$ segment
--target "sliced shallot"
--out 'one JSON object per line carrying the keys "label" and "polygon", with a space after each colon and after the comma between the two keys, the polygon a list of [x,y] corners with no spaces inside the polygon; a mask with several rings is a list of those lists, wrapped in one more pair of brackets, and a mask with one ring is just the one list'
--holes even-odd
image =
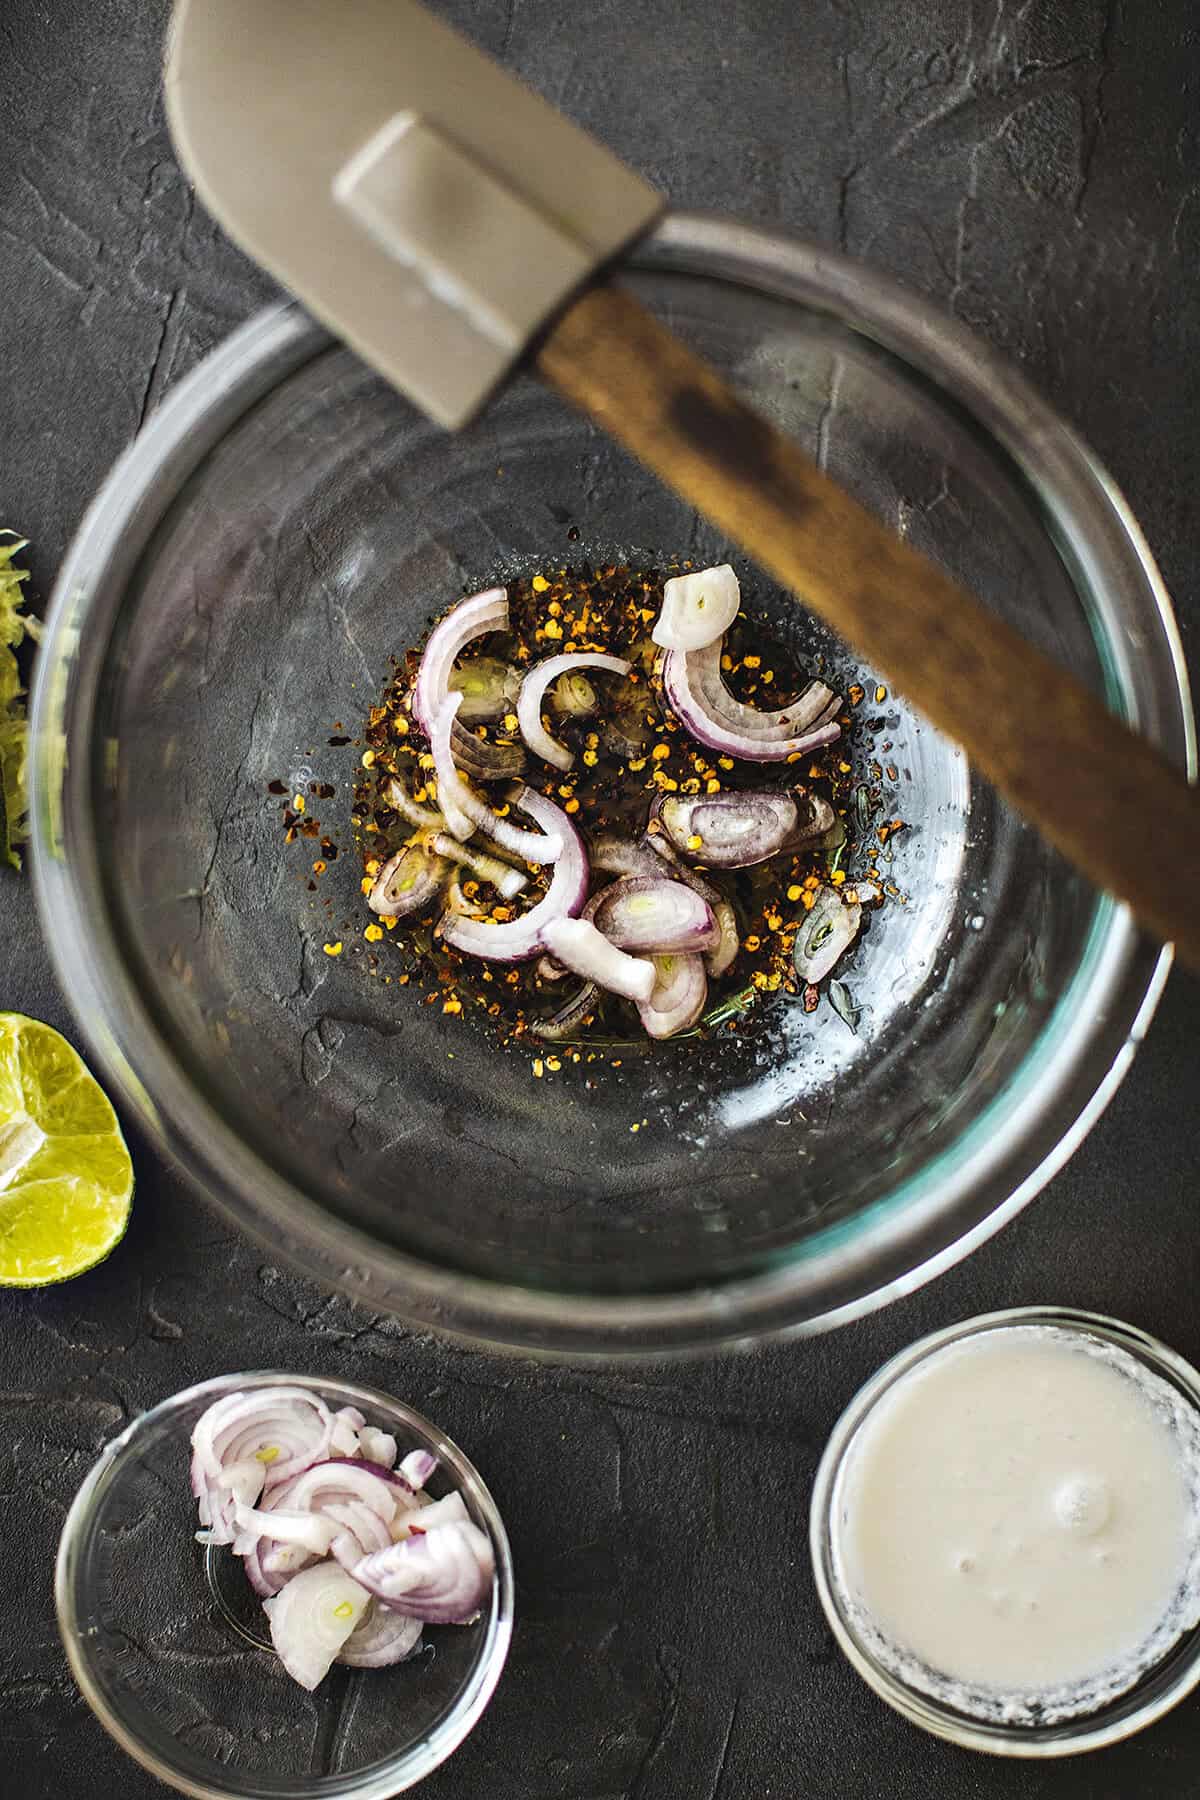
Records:
{"label": "sliced shallot", "polygon": [[370,1600],[364,1586],[335,1563],[326,1561],[299,1572],[277,1595],[263,1602],[269,1619],[272,1642],[287,1672],[310,1692],[318,1686],[365,1615]]}
{"label": "sliced shallot", "polygon": [[588,868],[581,839],[565,813],[550,800],[530,789],[523,789],[516,803],[548,833],[553,831],[561,848],[547,893],[534,907],[517,919],[503,923],[445,914],[437,927],[444,941],[462,952],[486,959],[514,962],[534,959],[548,942],[545,934],[553,922],[578,915],[587,898]]}
{"label": "sliced shallot", "polygon": [[581,671],[570,671],[560,676],[551,689],[549,698],[552,708],[566,717],[578,718],[592,716],[598,709],[599,701],[595,688]]}
{"label": "sliced shallot", "polygon": [[643,856],[649,851],[655,862],[665,861],[674,872],[674,878],[690,886],[711,906],[720,936],[715,947],[704,953],[704,965],[708,975],[715,979],[726,973],[736,958],[740,948],[740,937],[736,910],[713,885],[682,861],[662,832],[646,836],[641,847]]}
{"label": "sliced shallot", "polygon": [[394,776],[390,776],[383,784],[383,797],[389,806],[394,806],[402,819],[407,819],[408,824],[416,824],[418,832],[444,832],[446,825],[442,815],[430,806],[419,806],[403,782]]}
{"label": "sliced shallot", "polygon": [[428,1531],[451,1522],[468,1522],[470,1517],[461,1493],[455,1490],[436,1501],[432,1501],[416,1513],[407,1515],[408,1525],[412,1532]]}
{"label": "sliced shallot", "polygon": [[693,954],[667,954],[653,956],[656,979],[649,999],[637,1008],[643,1027],[651,1037],[658,1039],[668,1038],[695,1025],[703,1012],[707,997],[707,981],[701,956]]}
{"label": "sliced shallot", "polygon": [[489,1536],[472,1523],[451,1521],[423,1534],[412,1536],[363,1560],[354,1570],[354,1579],[383,1604],[430,1623],[465,1623],[477,1614],[491,1586],[494,1574],[494,1553]]}
{"label": "sliced shallot", "polygon": [[606,832],[594,838],[589,849],[589,861],[593,870],[620,876],[641,875],[661,875],[662,870],[652,847],[653,843],[639,842],[616,833]]}
{"label": "sliced shallot", "polygon": [[628,676],[631,666],[627,660],[605,654],[588,652],[552,656],[536,664],[523,679],[517,709],[522,739],[530,749],[545,761],[562,770],[570,769],[575,759],[572,751],[549,734],[542,724],[543,701],[547,689],[561,677],[585,668],[597,668]]}
{"label": "sliced shallot", "polygon": [[856,938],[861,927],[862,909],[857,900],[843,901],[837,888],[825,887],[820,890],[813,905],[798,928],[793,949],[793,960],[797,975],[804,983],[815,985],[827,976]]}
{"label": "sliced shallot", "polygon": [[591,922],[582,918],[560,917],[548,923],[542,930],[542,941],[557,959],[574,972],[607,991],[635,1001],[648,1001],[654,985],[655,975],[653,964],[643,958],[628,955],[614,944]]}
{"label": "sliced shallot", "polygon": [[336,1659],[339,1664],[355,1668],[375,1669],[392,1666],[410,1659],[420,1648],[423,1629],[423,1621],[370,1600],[367,1611],[343,1646]]}
{"label": "sliced shallot", "polygon": [[456,717],[451,732],[451,750],[455,764],[463,773],[478,781],[490,782],[511,779],[520,775],[525,768],[526,758],[522,746],[516,743],[500,743],[482,739],[464,728]]}
{"label": "sliced shallot", "polygon": [[235,1554],[245,1556],[266,1537],[271,1543],[301,1550],[317,1557],[325,1556],[341,1527],[339,1522],[308,1511],[286,1511],[281,1508],[263,1509],[241,1506],[236,1509],[237,1535],[232,1546]]}
{"label": "sliced shallot", "polygon": [[[392,1470],[355,1459],[340,1458],[316,1464],[273,1491],[258,1511],[242,1508],[238,1511],[239,1534],[234,1543],[235,1553],[245,1556],[248,1578],[258,1591],[274,1589],[306,1563],[310,1554],[325,1555],[340,1531],[353,1535],[360,1556],[391,1540],[395,1515],[416,1509],[416,1498],[408,1484]],[[295,1516],[310,1516],[314,1522],[332,1521],[333,1531],[313,1531],[308,1537],[293,1524]],[[276,1512],[283,1521],[280,1532],[273,1527]]]}
{"label": "sliced shallot", "polygon": [[438,831],[445,829],[445,821],[440,812],[419,805],[399,778],[390,777],[384,785],[382,792],[385,802],[419,830]]}
{"label": "sliced shallot", "polygon": [[422,656],[413,694],[413,713],[427,736],[431,736],[434,722],[448,695],[455,661],[470,642],[483,634],[507,629],[509,618],[506,588],[493,588],[459,601],[431,632]]}
{"label": "sliced shallot", "polygon": [[359,1430],[366,1424],[365,1417],[359,1409],[346,1406],[334,1414],[330,1448],[336,1455],[349,1458],[357,1455],[359,1448]]}
{"label": "sliced shallot", "polygon": [[664,870],[655,875],[632,875],[620,878],[593,897],[584,913],[608,939],[620,949],[636,953],[679,952],[702,952],[716,948],[721,936],[712,909],[704,898],[688,885],[670,877]]}
{"label": "sliced shallot", "polygon": [[827,723],[841,708],[841,697],[819,679],[812,679],[794,700],[777,709],[761,710],[736,699],[726,685],[722,665],[723,645],[718,643],[687,655],[689,684],[697,687],[712,710],[724,724],[745,735],[767,739],[788,739]]}
{"label": "sliced shallot", "polygon": [[368,1461],[390,1471],[395,1464],[398,1452],[397,1439],[391,1434],[365,1424],[359,1431],[359,1446],[361,1455]]}
{"label": "sliced shallot", "polygon": [[247,1390],[230,1395],[210,1406],[197,1422],[192,1434],[192,1485],[204,1531],[196,1535],[204,1542],[231,1543],[236,1531],[234,1512],[237,1504],[253,1504],[265,1489],[278,1484],[328,1453],[333,1430],[333,1419],[323,1402],[303,1389],[280,1386]]}
{"label": "sliced shallot", "polygon": [[595,1010],[599,999],[599,991],[594,982],[585,983],[553,1013],[545,1017],[530,1021],[528,1028],[531,1035],[548,1042],[561,1041],[574,1035],[584,1026]]}
{"label": "sliced shallot", "polygon": [[750,867],[815,839],[830,828],[836,816],[829,802],[800,788],[787,794],[768,790],[739,790],[692,798],[667,794],[658,797],[652,811],[676,852],[711,867],[726,869]]}
{"label": "sliced shallot", "polygon": [[500,818],[488,804],[473,791],[454,765],[450,740],[451,727],[461,697],[454,692],[447,697],[435,719],[429,737],[437,775],[439,802],[449,830],[462,842],[479,830],[509,852],[533,864],[543,864],[555,860],[562,847],[562,837],[515,827],[505,818]]}
{"label": "sliced shallot", "polygon": [[399,1473],[414,1490],[422,1490],[438,1467],[438,1458],[432,1453],[423,1449],[418,1449],[408,1453],[399,1465]]}
{"label": "sliced shallot", "polygon": [[376,877],[368,896],[368,906],[377,916],[399,918],[430,908],[440,894],[452,865],[424,843],[415,843],[398,852],[385,863]]}
{"label": "sliced shallot", "polygon": [[437,833],[431,841],[431,849],[448,859],[452,859],[495,887],[504,898],[512,898],[528,886],[528,876],[522,871],[488,853],[460,843],[445,833]]}
{"label": "sliced shallot", "polygon": [[740,608],[740,588],[736,574],[728,563],[668,579],[664,585],[662,606],[652,634],[653,641],[665,649],[684,652],[698,650],[720,639],[733,623]]}
{"label": "sliced shallot", "polygon": [[[720,644],[694,652],[671,651],[665,656],[662,672],[664,694],[673,713],[692,736],[712,750],[737,759],[764,762],[784,761],[835,741],[842,732],[835,715],[841,702],[821,684],[813,684],[791,709],[764,715],[736,700],[726,688],[720,670]],[[814,723],[804,728],[795,723],[796,715],[807,711],[816,703]],[[784,725],[791,724],[787,735],[779,734]]]}

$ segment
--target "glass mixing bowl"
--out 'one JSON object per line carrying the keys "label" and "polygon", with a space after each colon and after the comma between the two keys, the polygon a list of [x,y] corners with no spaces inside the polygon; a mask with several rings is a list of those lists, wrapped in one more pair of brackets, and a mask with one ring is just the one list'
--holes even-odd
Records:
{"label": "glass mixing bowl", "polygon": [[[844,1319],[929,1276],[998,1227],[1059,1167],[1113,1093],[1162,989],[1168,957],[1042,843],[939,735],[826,630],[747,567],[732,545],[532,377],[518,377],[463,435],[444,435],[295,309],[255,318],[180,385],[101,490],[61,571],[34,703],[35,875],[46,932],[64,986],[99,1059],[221,1205],[314,1276],[416,1321],[505,1344],[580,1354],[691,1348]],[[671,1046],[638,1045],[535,1081],[529,1052],[424,1005],[418,992],[370,977],[350,808],[360,750],[329,738],[355,735],[399,656],[460,593],[550,563],[675,557],[734,561],[798,654],[867,689],[853,756],[896,769],[895,800],[907,825],[881,871],[905,896],[880,912],[842,974],[860,1012],[855,1034],[825,1005],[813,1016],[781,1001],[749,1029]],[[677,215],[642,245],[625,273],[635,292],[854,493],[1106,698],[1114,711],[1191,770],[1195,741],[1179,642],[1158,574],[1124,503],[1083,446],[1007,365],[952,321],[855,262],[738,224]],[[285,846],[272,782],[334,788],[309,810],[342,852],[309,891],[310,841]]]}
{"label": "glass mixing bowl", "polygon": [[[63,1528],[56,1571],[56,1608],[70,1667],[88,1703],[118,1743],[155,1776],[198,1800],[386,1800],[429,1775],[456,1749],[480,1718],[500,1678],[513,1629],[513,1571],[507,1536],[494,1500],[473,1465],[438,1428],[389,1395],[351,1383],[270,1372],[225,1375],[180,1392],[136,1419],[105,1450],[79,1490]],[[475,1523],[491,1537],[497,1562],[492,1592],[478,1620],[467,1627],[429,1627],[421,1654],[391,1669],[334,1668],[311,1694],[290,1679],[273,1652],[262,1609],[231,1550],[196,1544],[197,1515],[189,1477],[191,1432],[204,1411],[227,1393],[279,1383],[307,1388],[332,1408],[357,1407],[371,1425],[394,1434],[403,1451],[427,1449],[440,1459],[428,1491],[436,1498],[457,1489]]]}

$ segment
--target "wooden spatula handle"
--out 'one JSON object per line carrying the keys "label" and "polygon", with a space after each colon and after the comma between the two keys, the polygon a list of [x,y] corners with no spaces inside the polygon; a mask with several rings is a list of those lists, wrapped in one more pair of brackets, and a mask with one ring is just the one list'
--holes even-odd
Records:
{"label": "wooden spatula handle", "polygon": [[1200,794],[1145,741],[1120,724],[1083,685],[1014,632],[935,564],[898,537],[824,474],[798,446],[735,396],[718,376],[624,289],[606,283],[584,291],[557,320],[536,352],[542,375],[798,595],[946,734],[956,740],[1002,793],[1093,881],[1128,903],[1141,921],[1200,970]]}

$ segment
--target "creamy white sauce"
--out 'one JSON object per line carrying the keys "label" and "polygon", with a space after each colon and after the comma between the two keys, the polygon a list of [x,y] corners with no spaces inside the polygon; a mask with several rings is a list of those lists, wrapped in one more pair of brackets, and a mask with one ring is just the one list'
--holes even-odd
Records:
{"label": "creamy white sauce", "polygon": [[844,1459],[834,1497],[834,1566],[845,1601],[873,1655],[908,1683],[978,1716],[1016,1720],[1061,1718],[1091,1710],[1134,1684],[1200,1612],[1200,1421],[1174,1388],[1125,1352],[1076,1330],[1034,1325],[995,1328],[937,1350],[887,1390],[859,1428]]}

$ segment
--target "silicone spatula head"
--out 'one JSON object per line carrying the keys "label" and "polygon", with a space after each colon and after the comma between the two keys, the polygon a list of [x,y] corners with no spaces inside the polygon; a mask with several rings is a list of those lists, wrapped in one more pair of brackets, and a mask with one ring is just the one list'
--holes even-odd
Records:
{"label": "silicone spatula head", "polygon": [[663,207],[659,195],[624,163],[413,0],[178,0],[168,41],[165,98],[175,146],[204,203],[233,238],[418,406],[447,427],[459,427],[480,407],[552,312],[599,267],[648,227]]}

